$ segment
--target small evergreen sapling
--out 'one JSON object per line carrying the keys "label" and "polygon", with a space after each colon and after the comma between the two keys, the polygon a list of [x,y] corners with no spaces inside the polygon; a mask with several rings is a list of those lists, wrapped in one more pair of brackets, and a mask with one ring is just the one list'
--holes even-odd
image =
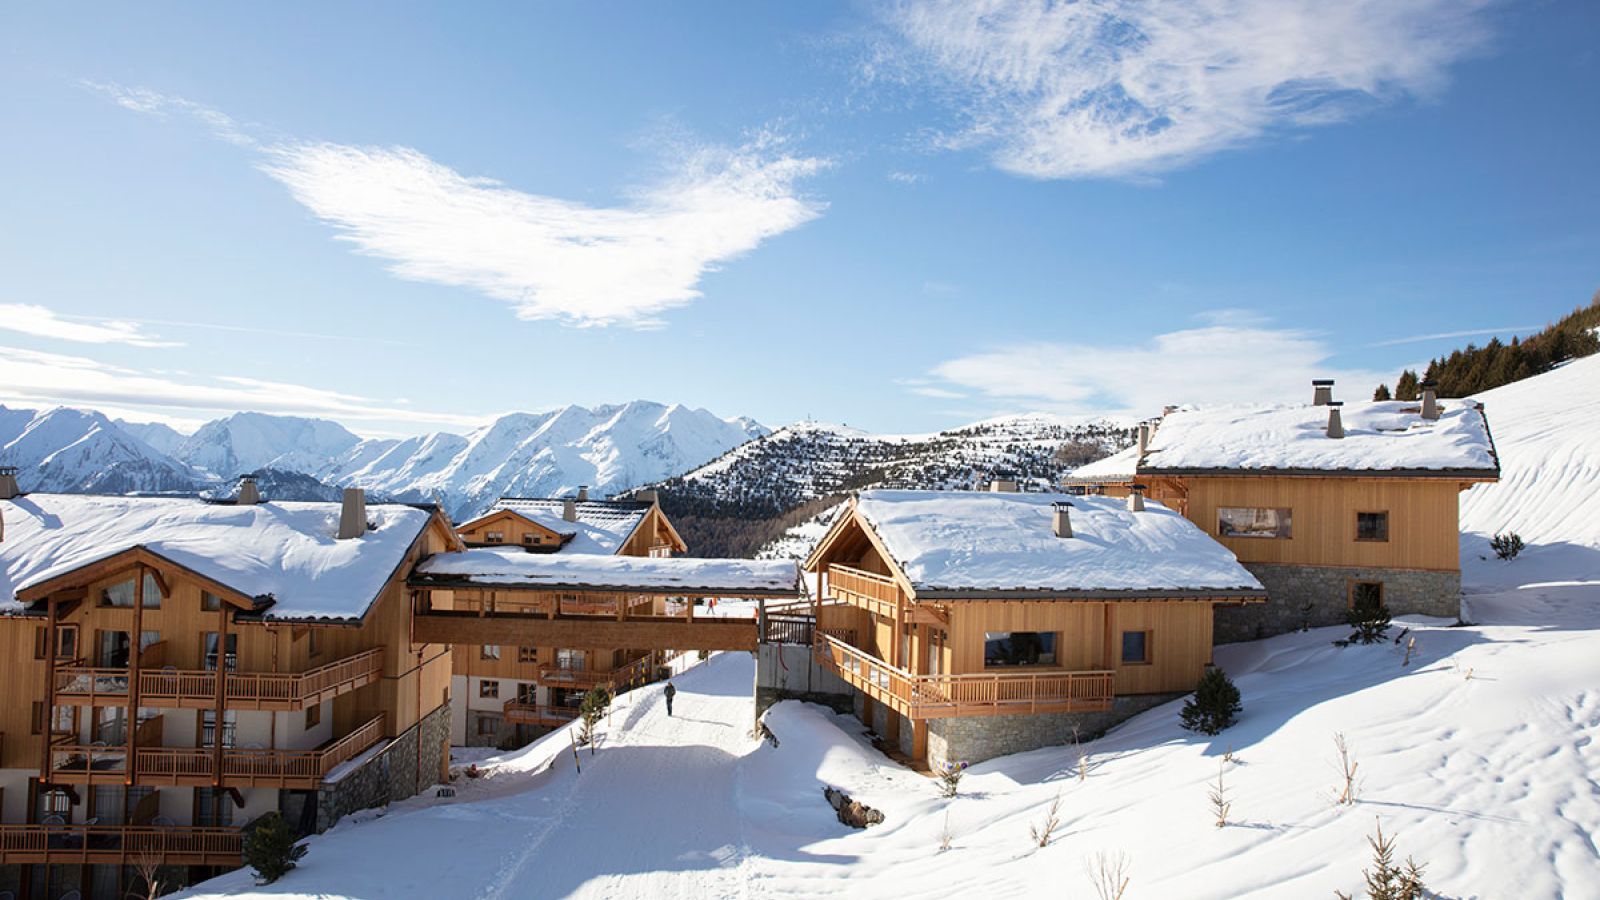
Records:
{"label": "small evergreen sapling", "polygon": [[1518,534],[1514,532],[1508,532],[1501,534],[1496,534],[1491,540],[1491,547],[1495,552],[1498,558],[1506,560],[1513,560],[1524,549],[1525,544]]}
{"label": "small evergreen sapling", "polygon": [[245,838],[243,849],[245,861],[256,870],[259,884],[271,884],[296,867],[297,863],[308,851],[307,847],[297,844],[297,840],[287,822],[275,811],[264,816]]}
{"label": "small evergreen sapling", "polygon": [[[1368,838],[1374,854],[1373,868],[1362,871],[1365,879],[1368,900],[1427,900],[1427,892],[1422,880],[1424,867],[1408,856],[1404,869],[1394,862],[1395,839],[1383,836],[1380,823],[1377,828],[1376,836]],[[1351,895],[1335,891],[1338,900],[1352,900]]]}
{"label": "small evergreen sapling", "polygon": [[1336,646],[1345,647],[1351,644],[1372,644],[1381,642],[1387,638],[1387,631],[1392,622],[1392,616],[1386,605],[1380,604],[1373,606],[1362,605],[1351,609],[1347,614],[1347,623],[1353,630],[1349,638],[1333,642]]}
{"label": "small evergreen sapling", "polygon": [[594,728],[605,714],[612,701],[612,694],[603,687],[595,687],[585,694],[580,705],[580,729],[577,740],[580,746],[592,746]]}
{"label": "small evergreen sapling", "polygon": [[1181,712],[1182,728],[1214,736],[1234,724],[1237,716],[1242,709],[1240,692],[1222,669],[1212,667],[1206,670],[1197,685],[1194,695],[1185,704]]}

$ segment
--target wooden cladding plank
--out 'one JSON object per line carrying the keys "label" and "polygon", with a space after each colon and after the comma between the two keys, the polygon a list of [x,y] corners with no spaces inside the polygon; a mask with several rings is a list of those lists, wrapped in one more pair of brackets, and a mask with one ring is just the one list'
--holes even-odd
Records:
{"label": "wooden cladding plank", "polygon": [[638,617],[622,621],[592,618],[543,618],[530,616],[458,614],[446,611],[415,616],[413,633],[419,642],[479,645],[544,646],[577,648],[680,649],[731,650],[755,651],[758,634],[755,620],[699,619],[691,622],[677,617]]}

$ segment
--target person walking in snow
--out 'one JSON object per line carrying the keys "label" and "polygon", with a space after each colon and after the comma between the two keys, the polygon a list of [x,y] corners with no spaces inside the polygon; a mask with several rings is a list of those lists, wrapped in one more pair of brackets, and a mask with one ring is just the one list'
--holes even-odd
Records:
{"label": "person walking in snow", "polygon": [[672,710],[673,702],[676,692],[675,687],[669,680],[664,689],[664,694],[668,715],[672,717]]}

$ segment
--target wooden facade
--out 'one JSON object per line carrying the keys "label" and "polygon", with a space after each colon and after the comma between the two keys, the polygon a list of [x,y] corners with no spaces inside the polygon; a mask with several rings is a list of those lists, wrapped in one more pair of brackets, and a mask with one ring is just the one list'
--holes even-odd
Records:
{"label": "wooden facade", "polygon": [[[284,791],[318,792],[335,769],[385,741],[399,737],[449,702],[451,659],[448,644],[413,642],[408,572],[424,556],[461,547],[446,521],[435,513],[361,617],[311,622],[272,622],[257,600],[137,546],[60,575],[18,593],[30,612],[0,617],[0,678],[5,686],[0,725],[0,865],[124,865],[147,853],[161,854],[165,865],[239,866],[242,833],[215,823],[244,824],[282,805]],[[419,752],[415,761],[419,785],[448,778],[448,754],[426,758]]]}

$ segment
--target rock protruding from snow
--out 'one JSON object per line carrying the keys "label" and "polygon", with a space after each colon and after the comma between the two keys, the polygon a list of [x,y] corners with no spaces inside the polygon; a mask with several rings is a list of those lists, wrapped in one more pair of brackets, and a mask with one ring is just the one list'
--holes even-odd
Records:
{"label": "rock protruding from snow", "polygon": [[863,804],[841,791],[831,787],[825,787],[823,793],[828,803],[834,808],[841,823],[853,828],[864,829],[871,825],[881,824],[885,820],[884,813]]}

